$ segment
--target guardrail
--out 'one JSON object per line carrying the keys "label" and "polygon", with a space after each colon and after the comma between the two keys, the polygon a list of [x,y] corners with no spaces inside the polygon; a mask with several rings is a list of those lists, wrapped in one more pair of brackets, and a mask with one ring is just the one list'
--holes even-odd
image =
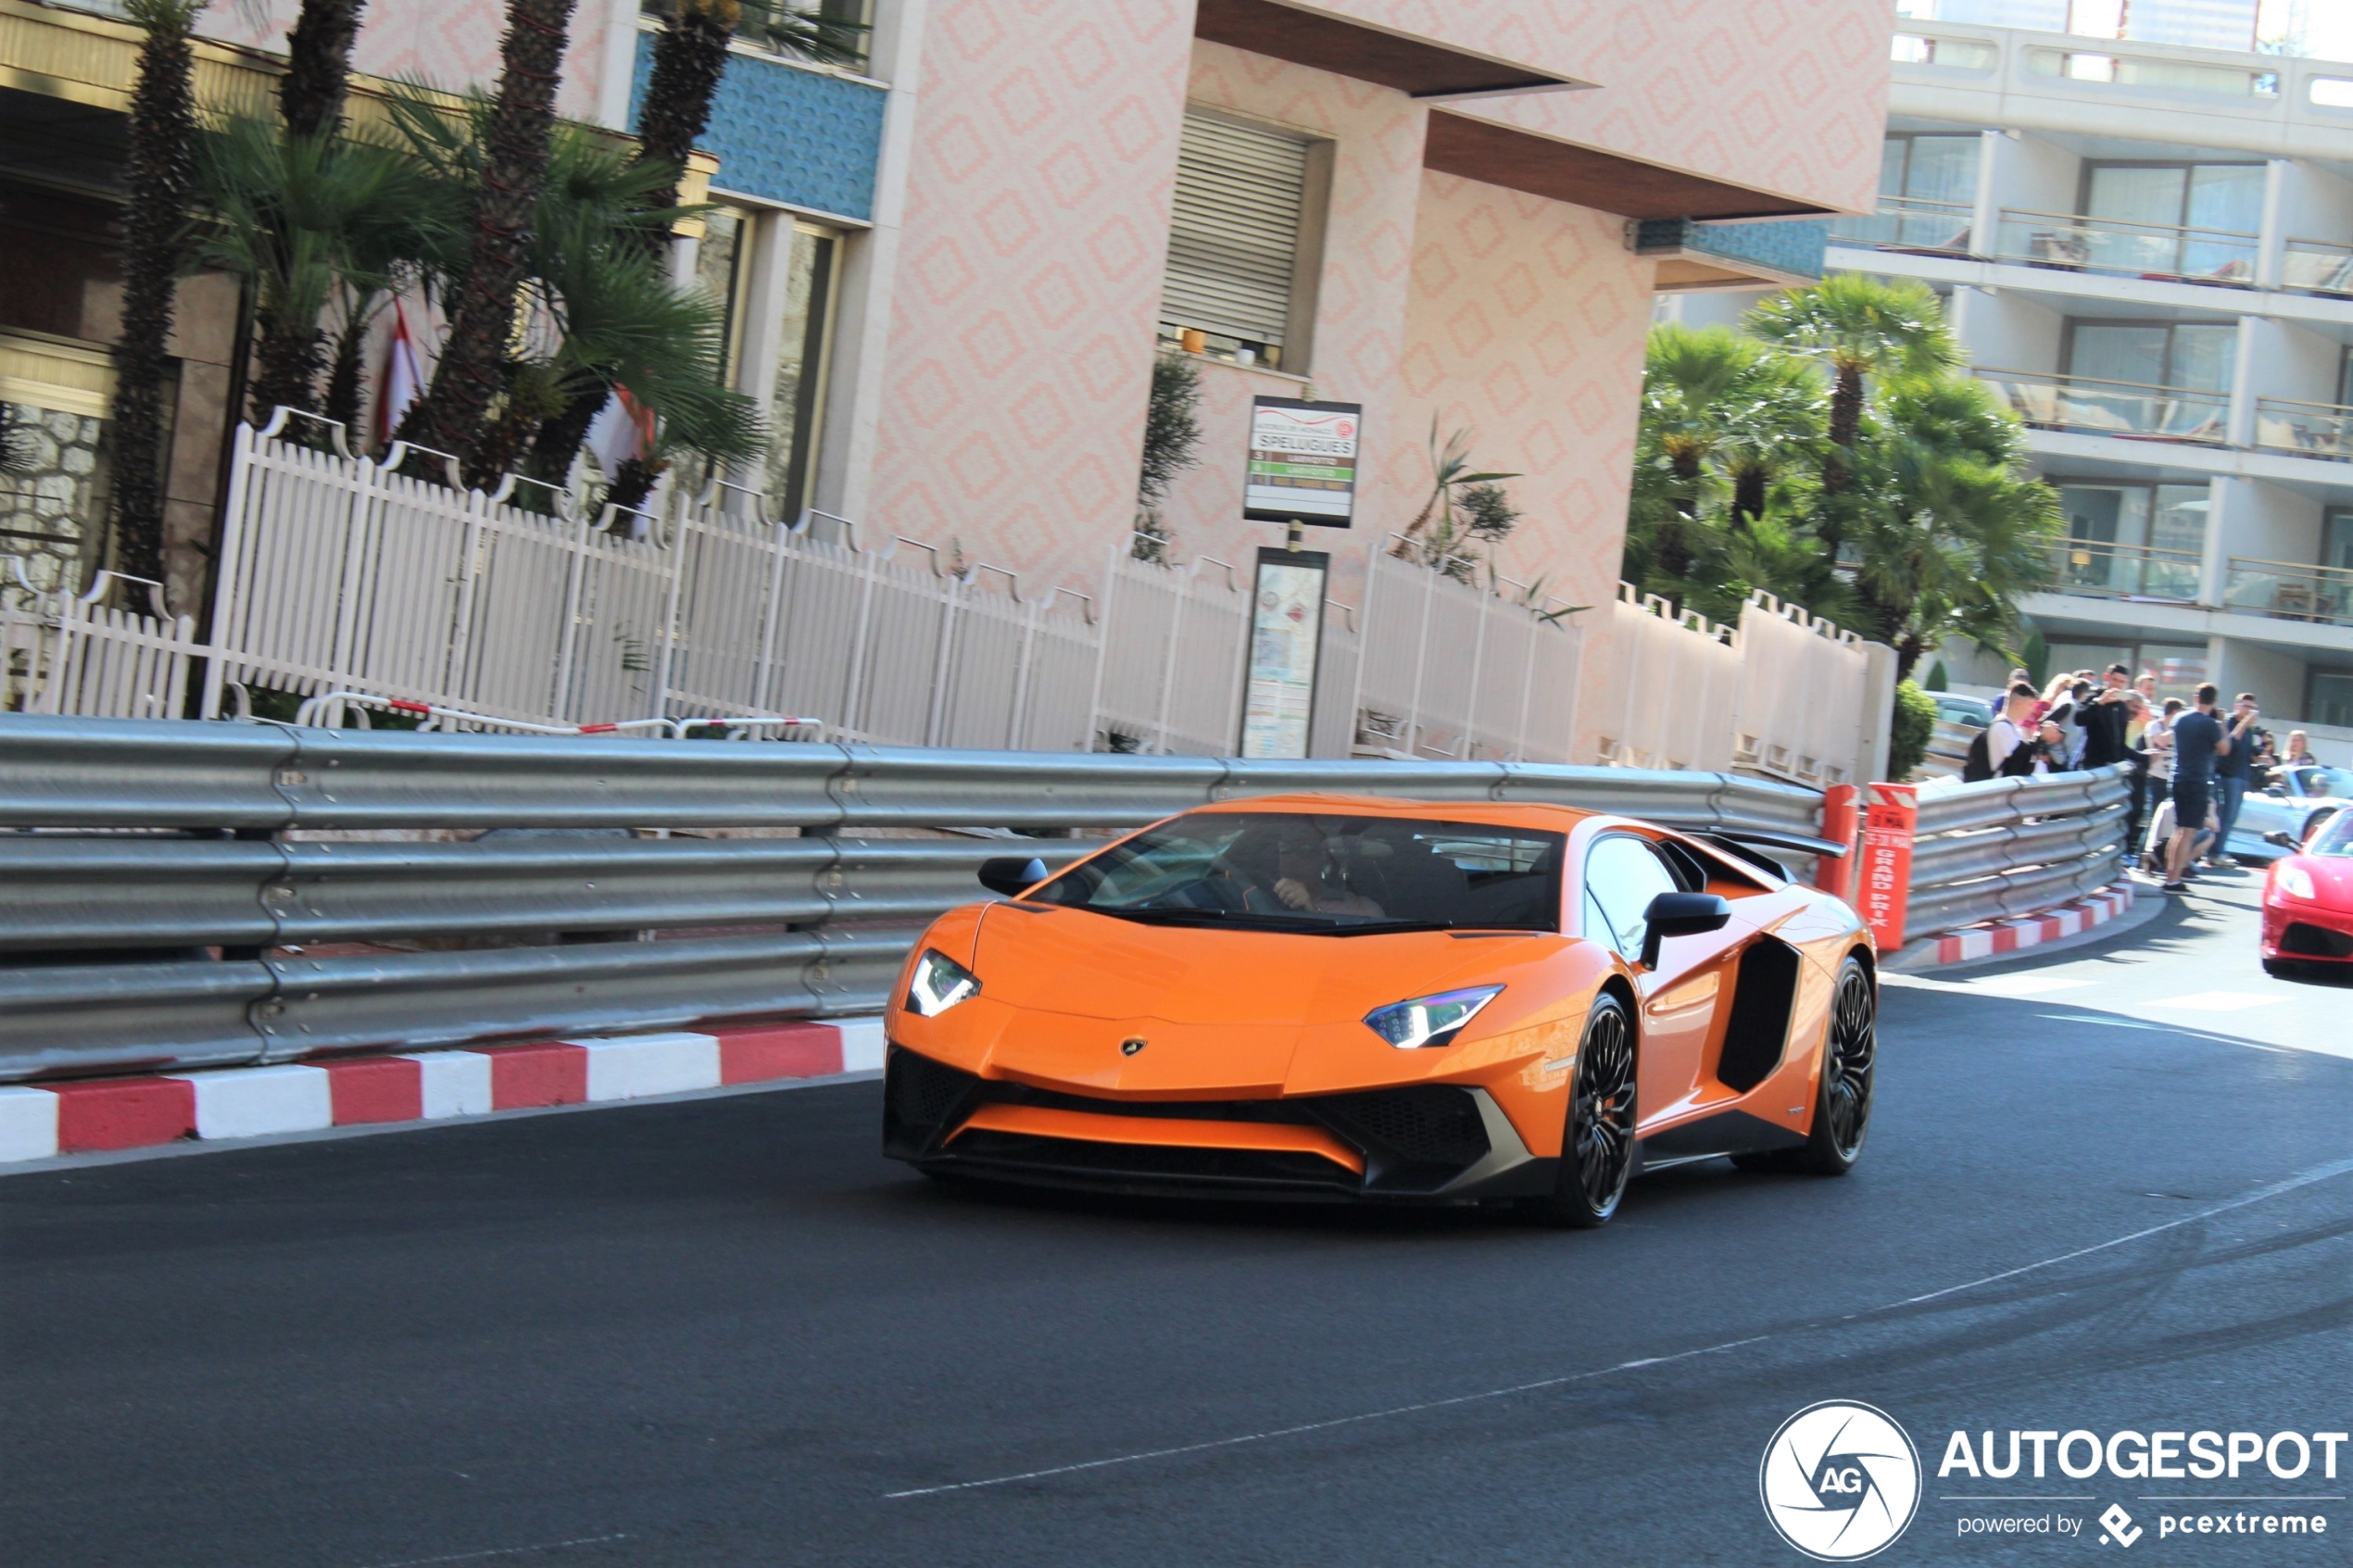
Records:
{"label": "guardrail", "polygon": [[[273,724],[0,717],[0,1078],[285,1061],[325,1051],[435,1046],[750,1016],[833,1016],[875,1010],[924,922],[979,895],[973,874],[986,856],[1018,851],[1057,867],[1092,846],[1054,837],[859,836],[858,830],[1127,829],[1205,802],[1308,790],[1438,800],[1547,802],[1637,815],[1686,829],[1746,828],[1817,844],[1821,798],[1809,789],[1718,773],[1477,762],[1268,762],[1191,758],[896,749],[835,745],[318,730]],[[484,834],[465,841],[373,841],[322,834],[420,830]],[[797,837],[651,836],[730,829],[799,830]]]}
{"label": "guardrail", "polygon": [[2122,764],[2100,770],[1964,784],[1919,800],[1906,928],[1913,935],[1930,935],[1988,920],[2019,916],[2051,907],[2114,882],[2121,873],[2130,767]]}

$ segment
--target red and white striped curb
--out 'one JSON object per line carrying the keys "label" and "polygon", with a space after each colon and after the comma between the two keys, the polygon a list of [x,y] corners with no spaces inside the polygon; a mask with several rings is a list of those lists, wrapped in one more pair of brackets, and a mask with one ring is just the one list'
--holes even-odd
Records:
{"label": "red and white striped curb", "polygon": [[2134,894],[2129,884],[2117,884],[2066,906],[2028,917],[1988,922],[1945,935],[1938,939],[1933,963],[1940,964],[1971,960],[2010,953],[2074,935],[2120,916],[2133,907]]}
{"label": "red and white striped curb", "polygon": [[542,1042],[301,1063],[0,1087],[0,1163],[169,1144],[182,1139],[218,1140],[315,1131],[347,1125],[433,1121],[531,1108],[632,1099],[752,1083],[880,1070],[885,1057],[881,1020],[871,1018],[686,1033]]}

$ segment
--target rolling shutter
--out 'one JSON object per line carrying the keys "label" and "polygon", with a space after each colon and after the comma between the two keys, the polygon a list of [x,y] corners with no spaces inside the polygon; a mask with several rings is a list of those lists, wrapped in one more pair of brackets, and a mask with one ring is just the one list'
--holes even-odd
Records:
{"label": "rolling shutter", "polygon": [[1283,345],[1297,257],[1306,170],[1307,144],[1290,136],[1188,112],[1182,136],[1162,321],[1172,328],[1190,327],[1277,348]]}

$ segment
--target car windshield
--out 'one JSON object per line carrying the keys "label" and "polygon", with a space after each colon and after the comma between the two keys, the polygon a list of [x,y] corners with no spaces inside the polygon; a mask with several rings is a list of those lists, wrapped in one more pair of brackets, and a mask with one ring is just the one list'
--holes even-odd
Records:
{"label": "car windshield", "polygon": [[2291,770],[2296,793],[2305,797],[2353,797],[2353,771],[2327,766],[2309,766]]}
{"label": "car windshield", "polygon": [[1148,922],[1339,935],[1445,928],[1558,930],[1564,838],[1559,833],[1391,817],[1223,811],[1186,814],[1124,842],[1032,891],[1031,899]]}
{"label": "car windshield", "polygon": [[2353,858],[2353,811],[2339,811],[2328,822],[2303,852],[2307,855]]}

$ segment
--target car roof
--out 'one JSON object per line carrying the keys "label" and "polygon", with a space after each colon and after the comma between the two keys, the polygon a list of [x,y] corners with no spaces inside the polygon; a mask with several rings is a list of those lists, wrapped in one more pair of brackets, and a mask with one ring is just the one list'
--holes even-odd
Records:
{"label": "car roof", "polygon": [[1408,800],[1341,794],[1299,793],[1232,799],[1192,809],[1195,812],[1218,813],[1265,811],[1302,814],[1340,814],[1428,821],[1467,822],[1491,826],[1567,833],[1582,821],[1603,814],[1583,809],[1540,803],[1506,803],[1480,800]]}

